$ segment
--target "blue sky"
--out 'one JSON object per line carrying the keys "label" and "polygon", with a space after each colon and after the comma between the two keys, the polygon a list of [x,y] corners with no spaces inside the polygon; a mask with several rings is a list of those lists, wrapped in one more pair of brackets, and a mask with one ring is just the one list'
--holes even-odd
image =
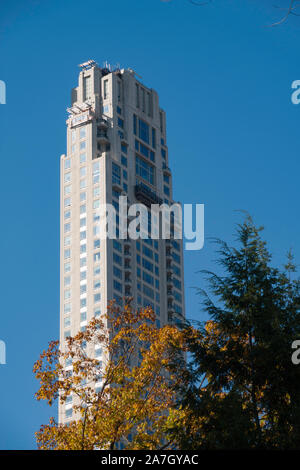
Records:
{"label": "blue sky", "polygon": [[[300,260],[299,239],[300,230],[299,207],[299,135],[300,107],[291,103],[291,82],[300,78],[299,47],[300,19],[294,17],[279,28],[266,27],[281,13],[272,7],[272,0],[218,0],[204,7],[195,7],[186,0],[163,2],[159,0],[63,0],[13,0],[1,4],[0,35],[0,78],[7,84],[7,105],[0,105],[1,198],[2,202],[1,259],[1,307],[0,338],[7,344],[7,366],[0,365],[0,449],[29,449],[35,447],[34,432],[57,411],[35,401],[33,395],[37,388],[32,372],[33,363],[50,339],[58,338],[59,300],[59,155],[65,151],[65,120],[71,87],[76,85],[79,63],[91,58],[101,65],[104,61],[135,69],[146,85],[158,90],[161,104],[167,113],[169,157],[174,179],[175,198],[185,203],[205,203],[205,237],[216,236],[231,242],[235,223],[240,220],[239,209],[249,210],[258,224],[265,225],[265,236],[274,255],[274,264],[282,265],[287,248],[292,247]],[[213,248],[207,241],[202,251],[185,253],[185,275],[187,316],[199,319],[204,318],[193,286],[204,286],[198,269],[215,269]]]}

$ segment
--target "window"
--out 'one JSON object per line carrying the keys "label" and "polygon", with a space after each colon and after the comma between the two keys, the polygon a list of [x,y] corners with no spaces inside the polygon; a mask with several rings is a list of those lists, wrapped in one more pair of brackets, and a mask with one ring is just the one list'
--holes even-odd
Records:
{"label": "window", "polygon": [[114,288],[115,289],[120,292],[122,293],[122,284],[115,280],[114,280],[113,284]]}
{"label": "window", "polygon": [[99,293],[95,294],[94,295],[94,303],[96,303],[100,302],[101,298],[101,294]]}
{"label": "window", "polygon": [[79,133],[80,140],[81,139],[86,137],[86,129],[85,127],[81,127]]}
{"label": "window", "polygon": [[65,169],[66,170],[71,168],[71,159],[69,158],[67,159],[65,159],[64,167]]}
{"label": "window", "polygon": [[72,394],[71,394],[67,396],[65,403],[68,404],[72,403]]}
{"label": "window", "polygon": [[152,147],[155,148],[156,148],[156,132],[155,128],[152,128]]}
{"label": "window", "polygon": [[104,99],[107,99],[108,97],[108,80],[104,80]]}
{"label": "window", "polygon": [[64,252],[64,259],[66,259],[70,258],[71,254],[71,250],[69,249],[65,249]]}
{"label": "window", "polygon": [[179,255],[173,252],[172,253],[172,257],[176,263],[177,262],[179,265],[181,261],[181,260]]}
{"label": "window", "polygon": [[180,290],[181,288],[181,282],[175,278],[174,277],[173,282],[174,286],[178,289]]}
{"label": "window", "polygon": [[150,298],[153,299],[154,297],[154,291],[149,287],[145,285],[143,285],[143,291],[144,295],[145,295]]}
{"label": "window", "polygon": [[87,142],[83,141],[81,142],[80,143],[80,150],[82,150],[86,149],[86,143]]}
{"label": "window", "polygon": [[121,144],[121,151],[125,154],[127,154],[127,145],[123,144]]}
{"label": "window", "polygon": [[86,161],[86,153],[81,153],[80,156],[80,164],[85,163]]}
{"label": "window", "polygon": [[94,262],[96,263],[100,261],[100,252],[98,252],[94,254]]}
{"label": "window", "polygon": [[71,278],[70,276],[66,276],[64,279],[64,284],[65,286],[69,286],[71,283]]}
{"label": "window", "polygon": [[66,211],[64,214],[64,218],[67,219],[71,217],[71,211]]}
{"label": "window", "polygon": [[64,272],[66,273],[71,271],[71,265],[68,261],[68,263],[65,263],[64,268]]}
{"label": "window", "polygon": [[143,245],[143,254],[152,259],[153,259],[153,251],[147,247],[148,246]]}
{"label": "window", "polygon": [[71,236],[66,236],[64,239],[64,246],[69,246],[71,243]]}
{"label": "window", "polygon": [[70,313],[71,311],[71,303],[66,303],[64,306],[64,314]]}
{"label": "window", "polygon": [[82,281],[86,280],[87,276],[87,271],[83,271],[81,272],[80,273],[80,281]]}
{"label": "window", "polygon": [[71,198],[69,197],[67,198],[65,198],[64,203],[64,207],[67,207],[71,205]]}
{"label": "window", "polygon": [[116,163],[112,162],[112,183],[120,185],[121,183],[121,171],[120,167]]}
{"label": "window", "polygon": [[86,199],[86,192],[82,192],[81,194],[80,192],[80,202],[84,202]]}
{"label": "window", "polygon": [[80,308],[86,307],[87,303],[86,298],[82,298],[84,299],[80,299]]}
{"label": "window", "polygon": [[95,198],[99,196],[100,194],[100,187],[98,186],[94,188],[93,191],[93,197]]}
{"label": "window", "polygon": [[82,322],[87,320],[87,313],[85,312],[81,312],[80,315],[80,321]]}
{"label": "window", "polygon": [[164,185],[164,195],[165,193],[168,197],[170,194],[170,190],[168,186]]}
{"label": "window", "polygon": [[82,177],[86,176],[87,172],[87,170],[86,166],[84,166],[80,168],[80,177]]}
{"label": "window", "polygon": [[181,294],[174,290],[173,293],[175,300],[179,301],[177,302],[182,302],[182,296]]}
{"label": "window", "polygon": [[179,267],[174,264],[173,263],[172,269],[175,275],[176,274],[179,278],[181,275],[181,271]]}
{"label": "window", "polygon": [[85,218],[81,218],[80,221],[80,227],[82,227],[86,226],[86,218],[84,217]]}
{"label": "window", "polygon": [[152,93],[147,92],[148,104],[148,115],[151,116],[153,115],[153,111],[152,98]]}
{"label": "window", "polygon": [[139,108],[140,106],[140,101],[139,90],[139,86],[136,82],[136,107]]}
{"label": "window", "polygon": [[181,314],[182,314],[182,308],[174,303],[174,309],[176,313]]}
{"label": "window", "polygon": [[146,108],[145,97],[145,91],[142,87],[141,89],[142,99],[142,111],[145,112],[146,112]]}
{"label": "window", "polygon": [[160,128],[162,134],[163,132],[163,115],[161,111],[160,110],[159,116],[160,114]]}
{"label": "window", "polygon": [[140,119],[139,120],[139,133],[138,135],[140,139],[149,144],[149,125],[144,121]]}
{"label": "window", "polygon": [[64,194],[67,195],[69,195],[71,193],[71,189],[72,187],[70,184],[69,186],[65,186],[64,190]]}
{"label": "window", "polygon": [[100,248],[100,239],[95,239],[94,242],[94,249],[96,249]]}
{"label": "window", "polygon": [[127,167],[127,158],[126,157],[122,155],[121,158],[121,162],[123,166]]}
{"label": "window", "polygon": [[94,281],[94,290],[100,289],[101,285],[100,280],[98,279]]}
{"label": "window", "polygon": [[94,317],[96,318],[100,317],[101,313],[101,310],[98,308],[94,310]]}
{"label": "window", "polygon": [[118,126],[123,129],[124,127],[124,122],[119,116],[118,118]]}
{"label": "window", "polygon": [[118,254],[114,253],[113,254],[113,261],[119,265],[122,266],[122,259]]}
{"label": "window", "polygon": [[136,155],[136,174],[149,183],[153,185],[154,185],[154,174],[155,170],[154,167],[147,162],[143,159]]}
{"label": "window", "polygon": [[72,417],[73,411],[71,407],[69,410],[68,408],[65,412],[65,418],[68,419]]}
{"label": "window", "polygon": [[170,180],[170,179],[169,175],[165,174],[164,175],[164,182],[168,184],[169,184]]}
{"label": "window", "polygon": [[98,161],[96,162],[94,162],[93,165],[93,175],[99,175],[100,173],[100,162]]}
{"label": "window", "polygon": [[96,358],[100,358],[102,355],[102,351],[101,347],[96,349],[95,350],[95,356]]}
{"label": "window", "polygon": [[81,233],[80,231],[80,241],[87,239],[86,238],[86,231],[82,231]]}
{"label": "window", "polygon": [[80,295],[85,294],[87,292],[87,288],[86,284],[82,285],[80,287]]}
{"label": "window", "polygon": [[92,89],[91,76],[85,76],[87,77],[83,77],[83,101],[85,101],[90,98],[91,98],[92,93]]}
{"label": "window", "polygon": [[64,183],[68,183],[71,182],[71,172],[69,172],[65,174],[64,177]]}
{"label": "window", "polygon": [[98,265],[94,267],[94,276],[100,275],[100,265]]}
{"label": "window", "polygon": [[86,213],[86,204],[84,204],[80,206],[80,214],[82,214]]}
{"label": "window", "polygon": [[146,272],[143,271],[143,281],[144,281],[151,285],[154,285],[154,279],[151,275]]}
{"label": "window", "polygon": [[115,266],[113,268],[113,272],[114,276],[115,276],[120,279],[122,279],[122,271],[118,268]]}
{"label": "window", "polygon": [[80,189],[82,189],[86,188],[87,183],[86,185],[86,179],[82,179],[81,181],[80,179]]}
{"label": "window", "polygon": [[143,267],[151,272],[153,272],[153,264],[149,261],[147,259],[143,258],[142,261],[142,263]]}

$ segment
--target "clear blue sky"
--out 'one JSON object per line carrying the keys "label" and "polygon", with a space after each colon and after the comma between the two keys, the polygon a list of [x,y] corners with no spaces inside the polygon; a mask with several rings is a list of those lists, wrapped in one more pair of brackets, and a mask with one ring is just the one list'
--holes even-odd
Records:
{"label": "clear blue sky", "polygon": [[[2,204],[1,257],[1,309],[0,338],[7,343],[7,366],[0,366],[0,449],[26,449],[35,447],[34,432],[54,411],[32,399],[37,386],[31,366],[49,340],[58,338],[59,300],[59,155],[65,151],[65,120],[71,87],[76,85],[79,63],[91,58],[101,65],[104,60],[135,69],[145,83],[158,91],[161,103],[167,113],[169,155],[174,177],[175,197],[182,202],[205,203],[205,235],[232,240],[233,226],[239,219],[236,209],[247,209],[259,224],[266,225],[265,236],[274,255],[274,264],[282,264],[288,247],[293,247],[299,261],[300,253],[298,242],[300,233],[299,202],[299,138],[300,106],[291,105],[291,82],[300,78],[299,44],[300,18],[292,18],[278,29],[265,27],[278,17],[279,12],[273,9],[271,0],[220,0],[201,8],[193,6],[186,0],[163,2],[159,0],[22,0],[1,3],[0,35],[0,79],[7,83],[7,105],[0,105],[1,197]],[[202,251],[185,253],[186,304],[188,317],[203,318],[193,286],[204,286],[197,270],[214,268],[212,261],[215,257],[212,247],[207,243]]]}

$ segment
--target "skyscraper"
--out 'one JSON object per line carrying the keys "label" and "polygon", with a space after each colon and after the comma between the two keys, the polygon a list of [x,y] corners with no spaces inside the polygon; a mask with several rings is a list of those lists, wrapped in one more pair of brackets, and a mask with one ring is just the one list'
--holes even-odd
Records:
{"label": "skyscraper", "polygon": [[[104,312],[109,301],[114,299],[120,306],[126,297],[133,297],[135,306],[140,307],[151,305],[155,311],[157,325],[161,326],[169,322],[178,322],[185,315],[184,306],[183,261],[182,240],[155,238],[138,239],[120,238],[120,196],[127,196],[128,206],[141,203],[149,210],[153,204],[172,206],[172,180],[170,171],[166,136],[166,114],[160,107],[157,93],[140,82],[133,70],[98,66],[93,60],[80,65],[78,86],[72,90],[72,96],[67,123],[67,153],[61,156],[61,194],[60,205],[61,209],[60,290],[60,340],[62,345],[67,336],[73,335],[85,327],[88,321]],[[116,238],[100,239],[100,207],[104,204],[110,204],[116,211]],[[59,422],[67,422],[72,416],[72,403],[60,405]],[[151,219],[148,211],[147,223],[150,230]]]}

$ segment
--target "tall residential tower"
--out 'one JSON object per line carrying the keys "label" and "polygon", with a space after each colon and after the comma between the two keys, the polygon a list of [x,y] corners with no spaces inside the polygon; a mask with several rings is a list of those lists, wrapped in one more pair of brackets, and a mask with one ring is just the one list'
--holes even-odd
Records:
{"label": "tall residential tower", "polygon": [[[61,206],[60,293],[60,339],[62,345],[67,336],[76,334],[80,329],[84,329],[88,321],[104,312],[109,301],[115,299],[120,305],[125,297],[133,297],[136,307],[152,305],[155,312],[158,326],[179,321],[184,315],[183,259],[182,240],[146,239],[118,239],[118,216],[117,221],[117,239],[99,239],[99,209],[102,204],[111,203],[119,214],[119,195],[127,195],[129,206],[139,202],[150,208],[152,204],[172,204],[172,180],[168,160],[168,151],[166,143],[166,114],[160,107],[157,93],[140,82],[132,70],[101,68],[92,60],[80,66],[78,86],[72,90],[72,100],[67,121],[67,153],[61,157]],[[60,405],[59,422],[67,422],[72,416],[72,403]]]}

